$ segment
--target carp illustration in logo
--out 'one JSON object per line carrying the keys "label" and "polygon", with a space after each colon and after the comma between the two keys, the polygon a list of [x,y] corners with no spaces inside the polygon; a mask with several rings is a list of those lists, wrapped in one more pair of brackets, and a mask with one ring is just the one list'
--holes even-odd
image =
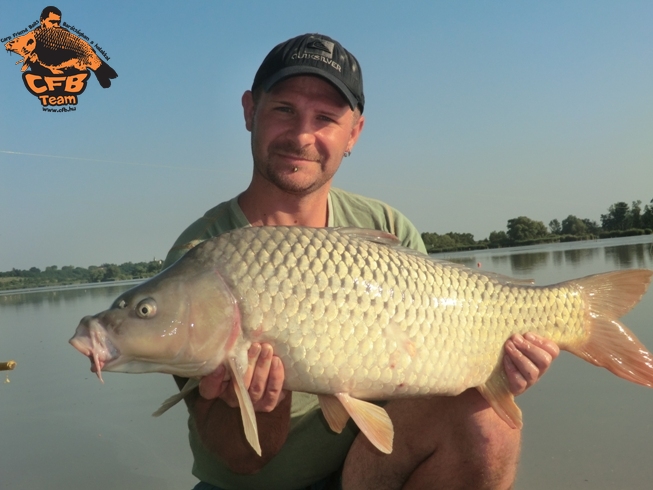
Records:
{"label": "carp illustration in logo", "polygon": [[40,17],[40,25],[33,30],[16,37],[4,45],[6,49],[23,57],[16,64],[22,63],[23,80],[27,89],[41,100],[43,106],[52,105],[76,105],[78,95],[84,91],[89,75],[89,69],[93,71],[100,85],[104,88],[111,87],[111,80],[118,76],[114,69],[101,59],[88,42],[61,26],[61,12],[58,8],[50,6],[43,10]]}

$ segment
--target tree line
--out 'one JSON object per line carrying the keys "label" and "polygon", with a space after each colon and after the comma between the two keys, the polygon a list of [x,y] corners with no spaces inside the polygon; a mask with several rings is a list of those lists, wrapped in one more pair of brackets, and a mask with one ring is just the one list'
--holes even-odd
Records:
{"label": "tree line", "polygon": [[151,260],[153,261],[136,263],[128,262],[119,265],[106,263],[100,266],[91,266],[87,268],[68,266],[59,267],[55,265],[46,267],[44,271],[34,266],[27,270],[14,269],[6,272],[0,272],[0,290],[20,289],[34,287],[55,286],[114,281],[132,279],[147,278],[153,276],[162,269],[162,260]]}
{"label": "tree line", "polygon": [[487,239],[476,241],[472,234],[451,232],[443,235],[427,232],[421,234],[429,253],[529,245],[539,243],[572,241],[649,234],[653,233],[653,199],[642,209],[642,201],[638,200],[629,205],[625,202],[618,202],[611,205],[606,213],[600,216],[600,226],[596,221],[571,215],[561,221],[554,219],[550,221],[548,227],[542,222],[523,216],[507,220],[507,231],[492,231]]}

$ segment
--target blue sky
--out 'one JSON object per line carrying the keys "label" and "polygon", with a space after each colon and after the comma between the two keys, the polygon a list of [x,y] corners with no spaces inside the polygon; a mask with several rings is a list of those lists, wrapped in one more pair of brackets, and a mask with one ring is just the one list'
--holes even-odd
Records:
{"label": "blue sky", "polygon": [[[330,34],[356,55],[363,69],[366,100],[366,127],[351,157],[343,162],[334,185],[388,202],[406,214],[422,232],[470,232],[479,240],[494,230],[505,230],[507,220],[522,215],[545,222],[571,215],[598,220],[612,202],[640,200],[647,204],[653,197],[653,7],[651,1],[448,1],[412,2],[287,2],[159,1],[154,8],[138,2],[60,1],[53,3],[63,12],[63,20],[81,30],[104,49],[119,76],[109,89],[102,89],[92,76],[75,112],[63,114],[45,113],[23,84],[17,55],[6,53],[0,64],[0,270],[58,265],[85,266],[162,258],[181,231],[206,210],[244,190],[252,173],[248,134],[244,127],[240,99],[265,55],[277,43],[306,31]],[[8,37],[37,20],[45,2],[7,0],[0,7],[0,38]]]}

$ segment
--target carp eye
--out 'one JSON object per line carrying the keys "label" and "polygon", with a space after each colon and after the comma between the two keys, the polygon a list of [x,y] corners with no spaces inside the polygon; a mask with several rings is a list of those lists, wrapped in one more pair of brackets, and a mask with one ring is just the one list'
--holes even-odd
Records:
{"label": "carp eye", "polygon": [[152,298],[147,298],[139,303],[136,309],[136,313],[139,317],[144,319],[152,317],[156,314],[156,303]]}

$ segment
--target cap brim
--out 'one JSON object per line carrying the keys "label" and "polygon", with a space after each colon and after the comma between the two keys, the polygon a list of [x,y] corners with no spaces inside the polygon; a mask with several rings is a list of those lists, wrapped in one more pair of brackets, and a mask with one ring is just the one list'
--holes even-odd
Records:
{"label": "cap brim", "polygon": [[353,111],[359,104],[357,99],[341,80],[325,71],[316,67],[308,66],[292,66],[281,69],[262,83],[263,88],[267,92],[277,83],[290,77],[306,74],[319,76],[325,79],[335,86],[343,94]]}

